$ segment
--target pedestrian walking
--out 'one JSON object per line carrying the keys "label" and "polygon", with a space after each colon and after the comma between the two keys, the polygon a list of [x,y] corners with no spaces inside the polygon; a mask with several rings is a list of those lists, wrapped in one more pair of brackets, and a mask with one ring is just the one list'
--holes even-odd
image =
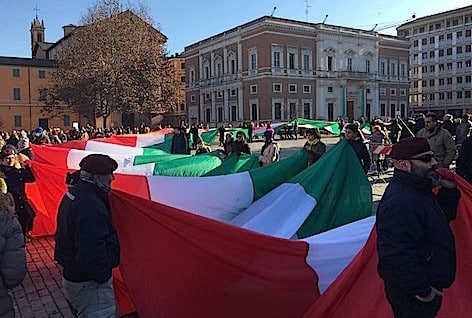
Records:
{"label": "pedestrian walking", "polygon": [[108,156],[100,154],[92,154],[82,159],[79,165],[81,169],[78,182],[70,187],[60,203],[57,219],[56,241],[54,258],[63,267],[63,289],[65,297],[69,303],[72,311],[79,317],[118,317],[118,310],[115,299],[112,282],[112,269],[118,266],[120,261],[120,247],[118,237],[111,218],[110,207],[108,196],[114,177],[113,173],[118,167],[117,162]]}

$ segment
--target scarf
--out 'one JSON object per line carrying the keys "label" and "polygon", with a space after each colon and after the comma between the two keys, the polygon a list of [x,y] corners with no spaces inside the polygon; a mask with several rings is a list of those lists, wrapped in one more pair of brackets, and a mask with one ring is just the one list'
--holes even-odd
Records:
{"label": "scarf", "polygon": [[107,193],[108,193],[111,191],[111,187],[109,185],[99,182],[91,176],[85,175],[81,175],[80,178],[83,181],[92,184],[94,184],[98,187],[103,191]]}

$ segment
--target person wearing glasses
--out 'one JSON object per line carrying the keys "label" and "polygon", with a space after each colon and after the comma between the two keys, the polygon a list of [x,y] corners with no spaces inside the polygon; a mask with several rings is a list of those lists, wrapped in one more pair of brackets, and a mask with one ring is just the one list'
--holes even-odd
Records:
{"label": "person wearing glasses", "polygon": [[29,165],[29,158],[22,154],[18,154],[16,147],[10,144],[6,144],[2,149],[1,153],[0,170],[5,176],[5,180],[7,184],[8,188],[14,199],[15,207],[15,212],[21,225],[24,236],[28,240],[32,239],[31,233],[33,226],[33,221],[36,214],[28,202],[25,190],[25,184],[35,182],[35,178]]}
{"label": "person wearing glasses", "polygon": [[233,148],[232,151],[242,153],[249,154],[250,156],[251,152],[249,145],[246,142],[244,132],[240,131],[238,131],[236,135],[236,139],[233,144]]}
{"label": "person wearing glasses", "polygon": [[[379,275],[384,282],[385,292],[395,317],[435,317],[441,306],[443,289],[450,287],[454,281],[456,269],[456,254],[453,234],[449,226],[449,221],[455,218],[460,193],[453,181],[442,179],[435,173],[437,162],[427,140],[423,138],[410,137],[401,140],[393,146],[390,153],[394,166],[394,176],[386,189],[378,207],[376,225],[377,234],[378,270]],[[432,188],[439,186],[437,194],[432,193]]]}
{"label": "person wearing glasses", "polygon": [[427,139],[432,151],[434,152],[434,157],[438,165],[442,167],[448,168],[456,156],[456,152],[455,143],[450,133],[445,129],[440,126],[438,122],[438,116],[434,113],[430,113],[425,116],[425,127],[417,133],[416,137],[425,138]]}

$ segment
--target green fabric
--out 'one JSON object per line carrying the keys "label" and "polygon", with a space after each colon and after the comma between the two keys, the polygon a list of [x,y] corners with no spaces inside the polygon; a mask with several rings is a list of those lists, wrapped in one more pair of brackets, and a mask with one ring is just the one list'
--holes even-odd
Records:
{"label": "green fabric", "polygon": [[[297,118],[299,127],[308,128],[313,128],[324,129],[330,132],[335,135],[339,135],[340,133],[338,125],[338,123],[334,122],[322,121],[318,121],[301,118]],[[293,126],[294,124],[294,120],[289,123],[289,124]]]}
{"label": "green fabric", "polygon": [[200,136],[205,144],[208,145],[212,144],[216,139],[218,134],[218,130],[216,129],[211,129],[206,132],[201,133],[201,135]]}
{"label": "green fabric", "polygon": [[164,142],[151,146],[143,148],[145,149],[145,153],[146,151],[150,151],[153,149],[158,149],[166,152],[170,154],[171,150],[172,141],[173,133],[168,133],[170,134],[166,134],[164,138]]}
{"label": "green fabric", "polygon": [[240,172],[247,171],[254,169],[259,168],[259,161],[258,156],[254,155],[232,153],[232,154],[223,160],[222,164],[214,169],[203,175],[204,176],[211,176],[232,174]]}
{"label": "green fabric", "polygon": [[[275,126],[275,125],[270,127],[274,130],[274,135],[280,133],[278,132],[288,124],[285,123],[283,124],[282,124]],[[264,132],[258,133],[253,135],[253,137],[259,138],[260,136],[262,139],[263,133],[264,135],[265,129]]]}
{"label": "green fabric", "polygon": [[[149,163],[159,163],[171,160],[174,160],[183,158],[192,157],[191,155],[177,154],[171,154],[159,149],[151,149],[154,151],[145,151],[143,155],[135,156],[133,165],[139,165]],[[145,148],[148,149],[150,148]]]}
{"label": "green fabric", "polygon": [[371,127],[370,123],[363,123],[365,124],[361,124],[360,127],[361,131],[363,129],[369,132],[371,132]]}
{"label": "green fabric", "polygon": [[294,154],[280,161],[267,166],[252,170],[249,171],[253,182],[254,190],[254,201],[266,194],[281,184],[287,181],[299,173],[307,167],[307,151],[303,148]]}
{"label": "green fabric", "polygon": [[341,140],[338,144],[331,148],[314,164],[304,171],[289,180],[292,183],[298,183],[303,186],[306,192],[318,201],[314,209],[297,233],[299,238],[305,238],[328,230],[366,217],[372,215],[372,191],[371,186],[354,152],[349,144],[346,140]]}
{"label": "green fabric", "polygon": [[184,158],[174,159],[176,160],[170,160],[155,164],[153,174],[156,175],[170,176],[189,177],[196,177],[201,176],[206,173],[212,170],[221,165],[222,161],[217,154],[217,152],[212,152],[212,153],[195,156],[188,156]]}

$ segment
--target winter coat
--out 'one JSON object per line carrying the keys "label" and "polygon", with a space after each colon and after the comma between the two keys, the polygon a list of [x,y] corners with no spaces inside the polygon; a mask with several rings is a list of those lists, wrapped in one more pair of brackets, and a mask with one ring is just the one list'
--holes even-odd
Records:
{"label": "winter coat", "polygon": [[236,140],[236,141],[233,142],[233,147],[232,152],[238,152],[242,153],[251,154],[251,151],[249,145],[246,143],[240,142]]}
{"label": "winter coat", "polygon": [[359,139],[355,140],[348,140],[349,143],[356,154],[357,157],[365,173],[367,173],[369,170],[371,164],[371,160],[370,155],[365,144],[364,143],[362,139]]}
{"label": "winter coat", "polygon": [[190,150],[187,137],[186,138],[185,133],[179,132],[181,133],[175,134],[173,135],[172,139],[171,150],[171,154],[190,154]]}
{"label": "winter coat", "polygon": [[279,149],[279,144],[275,142],[271,142],[270,144],[266,144],[262,147],[261,151],[261,155],[259,157],[260,165],[265,166],[277,161],[278,157]]}
{"label": "winter coat", "polygon": [[457,126],[456,131],[456,141],[455,139],[456,144],[462,144],[465,139],[469,134],[472,126],[472,123],[469,121],[463,121],[462,123]]}
{"label": "winter coat", "polygon": [[15,210],[20,220],[33,218],[35,214],[28,202],[25,191],[25,183],[30,183],[35,182],[35,178],[29,165],[24,168],[18,168],[6,166],[0,166],[0,171],[5,175],[5,179],[8,188],[8,192],[12,194],[15,204]]}
{"label": "winter coat", "polygon": [[443,167],[448,168],[454,159],[456,155],[455,144],[453,139],[450,133],[446,130],[439,127],[432,132],[431,132],[424,128],[419,131],[416,137],[427,138],[429,144],[431,149],[434,153],[434,157],[438,163],[439,166]]}
{"label": "winter coat", "polygon": [[326,145],[320,140],[318,140],[314,142],[314,143],[310,145],[309,141],[305,141],[304,147],[307,151],[308,156],[307,157],[307,165],[309,166],[315,163],[326,151]]}
{"label": "winter coat", "polygon": [[68,191],[61,201],[57,218],[57,224],[55,254],[55,259],[63,268],[63,277],[71,282],[95,281],[102,284],[112,277],[112,268],[119,266],[120,256],[120,247],[117,234],[111,218],[108,198],[108,194],[100,189],[97,185],[80,180],[75,186]]}
{"label": "winter coat", "polygon": [[24,238],[20,224],[13,214],[0,207],[0,317],[14,317],[13,303],[8,293],[8,289],[18,286],[22,281],[26,273],[26,259]]}
{"label": "winter coat", "polygon": [[386,286],[402,291],[407,294],[425,296],[430,293],[430,287],[434,287],[439,290],[450,287],[455,278],[456,266],[456,258],[453,234],[448,223],[455,215],[460,194],[458,189],[439,188],[438,195],[434,195],[432,191],[432,183],[430,179],[418,176],[399,170],[395,170],[394,175],[381,200],[378,207],[376,228],[378,236],[377,247],[379,258],[378,271]]}
{"label": "winter coat", "polygon": [[458,158],[456,162],[456,172],[465,179],[472,185],[472,136],[468,136],[462,143],[461,149],[460,149]]}

